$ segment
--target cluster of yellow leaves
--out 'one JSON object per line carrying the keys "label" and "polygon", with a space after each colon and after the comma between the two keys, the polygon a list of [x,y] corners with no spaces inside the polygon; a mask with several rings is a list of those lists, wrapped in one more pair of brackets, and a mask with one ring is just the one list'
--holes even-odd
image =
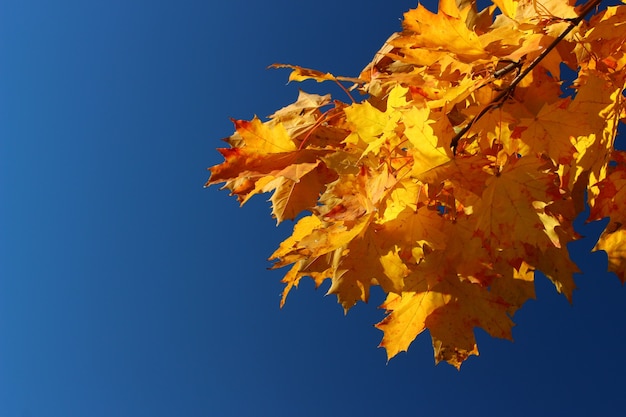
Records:
{"label": "cluster of yellow leaves", "polygon": [[[292,265],[282,281],[286,284],[281,303],[305,275],[319,285],[329,278],[330,290],[346,311],[359,301],[367,301],[371,285],[378,285],[389,295],[382,306],[389,314],[376,326],[385,333],[381,344],[390,358],[407,349],[416,336],[429,329],[437,362],[444,360],[457,367],[470,355],[478,355],[473,328],[480,327],[495,337],[510,338],[514,311],[534,295],[534,271],[541,270],[570,301],[574,287],[573,274],[578,271],[566,248],[577,236],[572,223],[587,203],[591,210],[590,220],[611,218],[595,249],[607,251],[610,270],[626,281],[626,153],[614,149],[618,123],[624,116],[624,85],[626,78],[626,6],[610,7],[587,20],[576,18],[600,3],[595,0],[577,9],[570,0],[494,0],[494,4],[478,13],[474,2],[441,0],[436,14],[420,5],[404,14],[403,31],[392,35],[357,79],[352,79],[292,66],[291,80],[354,82],[354,88],[368,95],[365,101],[349,104],[302,92],[296,102],[271,115],[269,120],[235,121],[236,131],[227,141],[231,148],[219,149],[226,161],[211,168],[208,184],[222,183],[243,203],[257,193],[272,192],[272,213],[278,222],[311,212],[296,223],[293,232],[272,255],[276,268]],[[563,96],[561,74],[565,66],[577,73],[570,97]]]}

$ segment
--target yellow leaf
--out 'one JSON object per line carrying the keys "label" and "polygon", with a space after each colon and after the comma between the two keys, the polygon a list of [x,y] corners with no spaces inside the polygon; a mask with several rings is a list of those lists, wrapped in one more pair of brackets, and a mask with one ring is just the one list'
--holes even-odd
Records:
{"label": "yellow leaf", "polygon": [[531,157],[525,157],[520,159],[510,158],[503,167],[493,167],[497,171],[486,183],[481,202],[475,207],[478,213],[477,232],[482,238],[485,246],[495,253],[504,249],[514,248],[523,259],[523,249],[516,242],[522,242],[542,248],[547,248],[554,245],[548,235],[543,217],[538,215],[544,211],[541,203],[548,203],[556,198],[560,198],[560,193],[554,182],[554,175],[548,172],[545,162]]}
{"label": "yellow leaf", "polygon": [[271,128],[255,117],[252,121],[234,120],[234,122],[237,132],[243,139],[246,149],[261,153],[278,153],[292,151],[296,150],[296,146],[290,138],[286,130],[280,123]]}
{"label": "yellow leaf", "polygon": [[580,132],[581,117],[584,121],[584,115],[578,114],[567,109],[568,99],[559,103],[545,104],[536,116],[532,119],[528,119],[524,118],[520,119],[520,123],[516,128],[520,138],[525,143],[536,152],[545,152],[555,163],[568,164],[574,156],[576,149],[573,143]]}
{"label": "yellow leaf", "polygon": [[446,303],[442,294],[429,291],[425,280],[422,280],[418,286],[412,291],[404,292],[400,295],[392,293],[388,294],[386,301],[381,305],[389,314],[386,318],[375,326],[385,333],[379,346],[386,349],[388,359],[392,358],[400,352],[407,351],[410,344],[418,335],[426,329],[426,318],[436,309]]}
{"label": "yellow leaf", "polygon": [[410,153],[413,158],[413,168],[412,175],[417,177],[422,173],[441,165],[450,160],[452,156],[449,148],[440,145],[439,138],[435,136],[434,131],[431,125],[433,121],[429,119],[430,111],[428,108],[416,108],[414,107],[404,113],[403,121],[405,124],[405,134],[412,146],[413,146]]}
{"label": "yellow leaf", "polygon": [[481,46],[477,34],[465,26],[465,18],[456,6],[454,0],[439,0],[440,13],[433,14],[420,4],[416,8],[405,13],[403,25],[406,30],[411,31],[417,34],[413,48],[442,49],[449,51],[464,60],[475,60],[486,56],[485,52]]}
{"label": "yellow leaf", "polygon": [[316,80],[317,82],[330,81],[347,81],[357,83],[362,82],[359,78],[343,77],[340,76],[336,77],[330,73],[323,73],[323,72],[298,66],[285,64],[272,64],[269,68],[289,68],[293,70],[289,77],[289,81],[298,81],[298,82],[310,79]]}
{"label": "yellow leaf", "polygon": [[[385,292],[400,292],[403,286],[404,272],[400,258],[392,259],[396,256],[380,247],[376,240],[375,233],[372,229],[368,229],[364,234],[353,239],[338,253],[333,270],[332,282],[327,294],[336,294],[339,302],[346,312],[358,301],[368,302],[370,286],[376,284],[381,286]],[[394,272],[388,276],[387,272]]]}
{"label": "yellow leaf", "polygon": [[400,110],[407,104],[405,97],[408,89],[396,85],[390,92],[386,111],[383,112],[374,107],[367,101],[345,109],[347,121],[352,125],[355,134],[347,139],[346,142],[356,144],[358,138],[368,145],[361,155],[365,156],[371,152],[378,153],[379,148],[388,141],[391,147],[395,146],[399,140],[396,133],[397,126],[402,114]]}
{"label": "yellow leaf", "polygon": [[507,304],[478,285],[454,280],[454,277],[450,277],[431,287],[424,278],[413,283],[413,291],[404,292],[400,295],[390,294],[382,306],[390,314],[376,326],[385,333],[380,346],[385,347],[389,359],[402,351],[406,351],[415,337],[428,327],[432,337],[436,362],[444,360],[458,368],[468,356],[478,354],[473,332],[474,327],[480,326],[493,336],[510,339],[513,324],[507,313]]}
{"label": "yellow leaf", "polygon": [[273,215],[279,223],[286,219],[293,219],[304,210],[310,210],[315,206],[320,194],[326,185],[336,179],[337,175],[323,164],[316,163],[305,173],[298,173],[296,179],[291,179],[286,176],[280,176],[274,180],[278,183],[270,183],[265,186],[263,191],[276,188],[271,198]]}
{"label": "yellow leaf", "polygon": [[436,287],[432,289],[441,291],[447,302],[428,316],[426,323],[432,338],[436,362],[445,361],[459,369],[464,360],[471,355],[479,355],[474,335],[474,328],[479,327],[488,332],[491,336],[510,340],[513,323],[507,313],[508,305],[486,289],[478,285],[464,282],[455,282],[451,280],[442,282],[441,288]]}
{"label": "yellow leaf", "polygon": [[622,283],[626,283],[626,227],[621,227],[613,231],[604,231],[594,249],[595,251],[602,250],[606,252],[608,257],[608,270],[614,272],[618,277]]}

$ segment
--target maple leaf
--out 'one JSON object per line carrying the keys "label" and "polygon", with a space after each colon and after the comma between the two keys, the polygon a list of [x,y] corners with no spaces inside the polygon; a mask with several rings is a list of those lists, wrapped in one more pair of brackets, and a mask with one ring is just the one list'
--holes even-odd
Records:
{"label": "maple leaf", "polygon": [[605,230],[593,250],[597,250],[606,251],[608,258],[608,269],[616,274],[623,283],[626,283],[626,229],[622,227],[615,230]]}
{"label": "maple leaf", "polygon": [[609,173],[604,179],[593,185],[596,196],[590,202],[590,211],[589,220],[596,220],[609,217],[609,223],[599,238],[594,250],[604,250],[608,256],[609,270],[616,273],[622,282],[626,283],[626,213],[624,209],[626,202],[626,151],[614,151],[612,155],[614,165],[609,167]]}
{"label": "maple leaf", "polygon": [[404,292],[400,295],[391,294],[382,306],[390,313],[377,327],[385,333],[381,346],[387,349],[388,359],[408,349],[409,344],[426,328],[430,329],[435,355],[436,362],[444,360],[458,368],[467,357],[478,353],[473,331],[476,326],[481,327],[493,336],[510,339],[513,323],[507,313],[509,305],[501,298],[479,285],[457,280],[451,274],[433,285],[429,285],[427,275],[423,274],[408,287],[411,291]]}
{"label": "maple leaf", "polygon": [[[545,213],[545,206],[554,199],[561,197],[553,176],[543,161],[530,157],[517,158],[508,157],[506,161],[502,161],[502,167],[496,165],[494,175],[485,182],[485,188],[480,202],[476,206],[477,218],[477,230],[483,240],[484,245],[492,251],[501,251],[505,249],[521,250],[517,242],[523,242],[533,246],[547,249],[552,246],[560,247],[559,239],[550,223],[550,216]],[[524,259],[523,251],[520,255],[520,260]],[[511,262],[518,263],[513,258]]]}
{"label": "maple leaf", "polygon": [[566,107],[570,101],[566,99],[559,102],[553,103],[546,103],[536,115],[532,118],[521,118],[519,123],[516,127],[520,140],[527,145],[529,149],[545,153],[553,162],[565,165],[572,159],[576,151],[573,141],[580,131],[580,124],[579,117],[584,117],[584,115],[577,115]]}
{"label": "maple leaf", "polygon": [[[408,349],[412,341],[427,329],[430,333],[436,362],[445,361],[458,368],[468,357],[479,354],[473,330],[481,328],[494,337],[512,339],[513,315],[527,300],[535,297],[534,278],[540,270],[571,303],[575,284],[573,276],[580,271],[568,253],[568,244],[581,237],[574,231],[574,219],[588,207],[590,221],[610,219],[593,250],[607,253],[609,269],[626,283],[626,152],[614,149],[620,122],[626,120],[625,88],[626,76],[626,4],[599,10],[600,0],[591,0],[577,8],[572,0],[498,0],[481,11],[474,0],[440,0],[436,14],[419,5],[405,14],[401,32],[393,33],[358,77],[344,77],[297,66],[276,64],[272,67],[291,69],[290,81],[336,82],[350,97],[350,103],[300,91],[296,101],[272,114],[268,120],[235,121],[235,133],[225,140],[231,147],[219,149],[225,161],[211,168],[207,185],[222,183],[243,204],[255,194],[271,192],[272,213],[278,223],[309,212],[295,223],[292,233],[271,256],[274,268],[290,267],[283,278],[282,308],[290,291],[308,276],[319,286],[330,280],[328,294],[334,294],[346,313],[357,302],[368,302],[371,286],[379,286],[388,295],[382,306],[388,314],[376,327],[383,331],[382,345],[390,358]],[[576,73],[565,98],[562,63]],[[364,98],[358,103],[349,93],[356,89]]]}
{"label": "maple leaf", "polygon": [[470,9],[459,10],[454,0],[442,0],[439,4],[439,10],[438,14],[433,14],[420,4],[417,8],[409,11],[405,14],[403,24],[405,31],[412,31],[413,49],[423,48],[437,51],[444,50],[449,53],[453,53],[458,58],[462,60],[474,60],[486,57],[486,53],[481,47],[478,36],[474,31],[467,27],[465,22]]}
{"label": "maple leaf", "polygon": [[304,174],[299,174],[296,180],[290,178],[286,176],[280,176],[270,182],[263,187],[263,191],[275,189],[270,200],[272,203],[272,213],[279,223],[285,219],[293,219],[302,211],[315,206],[320,194],[326,185],[337,178],[337,174],[326,167],[325,164],[318,162],[312,169]]}

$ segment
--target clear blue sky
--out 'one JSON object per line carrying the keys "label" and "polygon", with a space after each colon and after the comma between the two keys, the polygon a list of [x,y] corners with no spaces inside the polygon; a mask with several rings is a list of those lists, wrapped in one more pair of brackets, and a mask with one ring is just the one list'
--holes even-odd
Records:
{"label": "clear blue sky", "polygon": [[[345,316],[336,301],[306,280],[279,311],[282,271],[269,271],[267,258],[291,229],[290,221],[277,229],[263,196],[243,208],[217,187],[202,189],[208,175],[206,168],[222,161],[215,149],[233,129],[229,118],[263,117],[294,101],[299,87],[311,92],[323,91],[314,83],[285,85],[289,71],[264,69],[274,62],[292,63],[348,76],[357,74],[391,33],[399,29],[401,13],[416,5],[413,1],[244,1],[140,0],[75,1],[9,0],[0,5],[0,417],[333,416],[437,416],[616,415],[623,413],[626,378],[626,291],[615,276],[607,274],[604,255],[588,253],[593,241],[573,244],[573,256],[587,274],[578,278],[573,307],[543,278],[537,278],[537,300],[528,302],[515,318],[514,342],[493,339],[477,330],[481,356],[468,359],[459,372],[445,364],[434,366],[429,336],[425,334],[387,365],[384,350],[376,348],[383,334],[372,326],[383,317],[381,292],[375,292],[370,303],[358,305]],[[578,230],[587,235],[597,235],[596,224]]]}

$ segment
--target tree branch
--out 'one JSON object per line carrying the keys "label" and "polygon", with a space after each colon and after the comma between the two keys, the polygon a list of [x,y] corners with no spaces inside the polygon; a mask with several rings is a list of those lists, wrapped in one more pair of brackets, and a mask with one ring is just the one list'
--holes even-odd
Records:
{"label": "tree branch", "polygon": [[452,139],[450,145],[455,156],[459,140],[469,131],[472,126],[490,110],[501,105],[512,93],[517,85],[554,49],[588,14],[600,4],[602,0],[591,0],[583,6],[581,13],[578,17],[564,20],[568,20],[570,24],[552,43],[523,70],[519,73],[509,85],[504,89],[488,104],[463,127]]}

